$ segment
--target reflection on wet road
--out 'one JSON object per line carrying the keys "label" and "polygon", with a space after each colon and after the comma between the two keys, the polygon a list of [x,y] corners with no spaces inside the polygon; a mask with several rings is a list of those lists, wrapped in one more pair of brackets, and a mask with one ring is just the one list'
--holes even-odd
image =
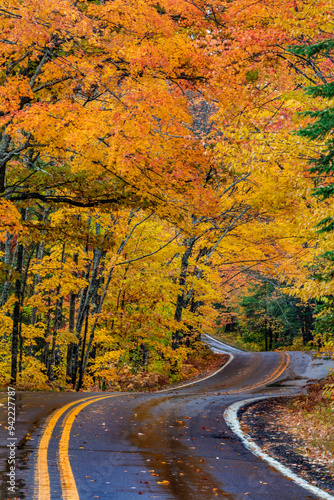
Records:
{"label": "reflection on wet road", "polygon": [[[193,500],[195,494],[204,500],[217,496],[223,499],[231,499],[234,497],[222,490],[222,483],[218,484],[211,470],[214,466],[209,466],[202,457],[197,455],[195,446],[190,446],[195,438],[190,437],[191,433],[191,418],[183,413],[177,414],[178,410],[165,414],[156,414],[165,406],[170,409],[170,396],[163,399],[150,401],[137,407],[135,421],[131,423],[132,431],[129,435],[129,439],[141,452],[144,457],[151,462],[155,472],[160,477],[162,482],[167,481],[171,498],[186,500]],[[173,401],[173,408],[177,403]],[[184,402],[182,395],[180,400]],[[205,430],[210,432],[210,428]]]}
{"label": "reflection on wet road", "polygon": [[[43,500],[67,499],[71,500],[100,498],[116,500],[129,500],[136,497],[179,500],[236,499],[248,497],[253,500],[270,500],[315,498],[247,451],[226,425],[222,415],[227,406],[236,401],[261,394],[282,395],[299,393],[306,377],[325,375],[325,367],[315,366],[311,356],[304,353],[246,353],[231,348],[234,358],[224,370],[212,377],[195,384],[158,394],[74,394],[38,394],[28,393],[18,395],[18,430],[19,442],[16,498]],[[3,459],[1,498],[10,498],[6,492],[6,444],[2,442],[1,455]],[[214,348],[225,352],[230,349],[213,339],[208,339]]]}

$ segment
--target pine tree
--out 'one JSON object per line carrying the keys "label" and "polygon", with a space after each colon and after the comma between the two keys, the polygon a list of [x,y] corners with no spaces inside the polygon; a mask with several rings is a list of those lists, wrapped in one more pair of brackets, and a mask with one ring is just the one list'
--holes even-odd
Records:
{"label": "pine tree", "polygon": [[[334,107],[333,103],[334,95],[334,80],[321,72],[316,72],[316,76],[321,78],[322,84],[314,85],[307,88],[306,92],[311,98],[323,98],[328,104],[324,109],[304,112],[303,115],[315,119],[312,123],[301,129],[296,133],[312,141],[323,142],[316,158],[311,158],[309,171],[314,175],[315,186],[312,193],[320,201],[328,200],[334,196]],[[321,335],[326,341],[327,335],[334,336],[333,318],[334,306],[334,295],[322,296],[315,310],[316,321],[315,328],[315,333]],[[329,39],[312,45],[305,45],[292,48],[292,52],[305,58],[311,64],[320,60],[333,61],[334,39]],[[332,282],[334,275],[334,249],[325,252],[319,257],[313,277],[320,282]],[[334,231],[334,219],[332,215],[327,215],[317,224],[318,232],[324,234]]]}
{"label": "pine tree", "polygon": [[[334,139],[333,135],[334,129],[334,107],[331,102],[334,98],[334,81],[327,82],[325,76],[319,75],[324,83],[320,85],[314,85],[307,88],[306,93],[313,98],[320,97],[328,101],[328,108],[321,110],[309,111],[303,112],[304,116],[308,116],[315,119],[316,121],[297,131],[298,135],[305,137],[311,141],[326,141],[322,150],[317,158],[312,158],[310,161],[311,166],[309,171],[315,175],[315,187],[312,194],[322,200],[334,196]],[[314,58],[323,57],[330,58],[334,50],[334,40],[327,40],[313,45],[299,46],[292,49],[294,53],[307,58],[311,64]],[[334,230],[334,218],[329,216],[319,222],[319,232],[326,232]]]}

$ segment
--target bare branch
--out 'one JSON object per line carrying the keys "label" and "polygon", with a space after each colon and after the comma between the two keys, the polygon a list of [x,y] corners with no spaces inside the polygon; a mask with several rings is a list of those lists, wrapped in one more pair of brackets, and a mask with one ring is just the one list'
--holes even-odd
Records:
{"label": "bare branch", "polygon": [[50,53],[48,49],[46,49],[38,66],[36,69],[34,74],[29,83],[29,84],[32,89],[34,85],[36,81],[36,80],[39,75],[44,64],[46,63],[50,56]]}
{"label": "bare branch", "polygon": [[228,226],[212,248],[204,260],[205,264],[212,255],[219,245],[222,240],[229,231],[234,227],[236,223],[250,208],[251,207],[247,207],[234,219],[233,219],[229,226]]}
{"label": "bare branch", "polygon": [[56,80],[43,84],[33,89],[33,92],[37,92],[45,88],[51,87],[66,80],[71,79],[71,76],[65,76],[67,77],[60,78]]}
{"label": "bare branch", "polygon": [[121,200],[125,200],[128,198],[123,195],[116,198],[112,198],[98,199],[83,201],[79,201],[78,198],[74,198],[67,196],[53,196],[43,195],[39,193],[33,192],[28,192],[10,196],[6,196],[6,198],[12,201],[21,201],[29,199],[37,199],[42,201],[46,203],[66,203],[72,206],[87,208],[92,207],[98,207],[99,205],[118,204]]}
{"label": "bare branch", "polygon": [[156,250],[152,252],[141,256],[137,258],[131,259],[128,260],[123,262],[117,263],[114,265],[117,266],[124,265],[130,263],[140,260],[153,255],[157,253],[161,250],[167,246],[173,241],[181,234],[182,230],[180,230],[174,237],[165,244]]}
{"label": "bare branch", "polygon": [[247,179],[251,174],[252,173],[247,173],[241,178],[236,179],[231,185],[224,190],[220,197],[227,193],[228,191],[234,187],[239,183]]}

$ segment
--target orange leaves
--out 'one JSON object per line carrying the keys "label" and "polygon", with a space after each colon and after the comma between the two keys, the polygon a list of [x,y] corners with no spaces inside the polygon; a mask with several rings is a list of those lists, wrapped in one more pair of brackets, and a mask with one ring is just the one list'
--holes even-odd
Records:
{"label": "orange leaves", "polygon": [[[194,179],[197,163],[204,147],[188,138],[192,119],[185,90],[192,88],[206,76],[207,62],[201,51],[194,50],[194,42],[188,34],[180,29],[174,13],[175,9],[188,9],[187,2],[166,2],[159,6],[154,2],[125,2],[121,0],[100,4],[73,4],[64,0],[59,3],[51,0],[42,3],[32,0],[24,4],[14,0],[4,5],[15,12],[11,17],[0,15],[4,31],[9,30],[12,38],[1,42],[0,64],[8,74],[6,82],[0,89],[4,97],[2,124],[8,124],[7,132],[11,135],[13,146],[22,148],[22,158],[26,148],[25,137],[29,136],[34,149],[50,170],[44,169],[44,188],[51,184],[48,174],[57,175],[57,169],[51,169],[55,163],[77,177],[82,172],[90,178],[91,190],[86,191],[83,203],[100,199],[108,189],[110,198],[117,182],[116,191],[126,188],[125,198],[145,198],[145,203],[156,203],[158,199],[165,206],[168,199],[174,199],[180,207],[179,186],[184,179],[188,182]],[[78,191],[73,190],[73,178],[61,183],[68,199],[78,196]]]}
{"label": "orange leaves", "polygon": [[7,79],[3,86],[0,86],[0,126],[3,126],[10,122],[20,108],[24,99],[27,103],[28,102],[35,98],[27,81],[27,80],[20,76],[15,75]]}
{"label": "orange leaves", "polygon": [[18,235],[23,231],[23,227],[20,214],[17,209],[13,203],[9,201],[4,199],[0,199],[0,218],[1,222],[0,241],[5,242],[7,233],[15,234]]}
{"label": "orange leaves", "polygon": [[[111,379],[123,361],[136,366],[136,357],[149,356],[152,364],[160,369],[166,363],[178,370],[188,353],[184,344],[176,351],[171,348],[172,333],[179,329],[188,332],[214,328],[217,312],[211,305],[229,295],[235,276],[242,287],[245,280],[239,277],[245,262],[260,261],[268,273],[277,273],[277,261],[295,253],[290,235],[301,237],[296,228],[305,224],[310,183],[304,174],[306,149],[301,139],[291,141],[290,132],[295,126],[294,113],[305,105],[294,89],[304,84],[298,65],[285,46],[305,28],[308,37],[311,29],[317,39],[321,36],[314,25],[316,10],[309,0],[299,2],[297,11],[291,1],[207,0],[115,0],[111,2],[74,2],[67,0],[5,0],[0,15],[0,133],[9,140],[0,144],[2,174],[7,183],[2,192],[22,204],[27,216],[25,243],[32,257],[24,255],[30,296],[22,304],[37,311],[59,334],[57,342],[67,344],[79,339],[87,309],[83,299],[87,292],[89,316],[87,323],[89,342],[97,350],[95,368]],[[17,235],[23,231],[19,213],[8,200],[0,206],[4,231]],[[175,320],[176,297],[182,296],[184,308],[182,321]],[[319,7],[321,26],[326,26],[328,5],[323,1]],[[182,260],[194,238],[187,265]],[[321,67],[331,72],[330,60],[321,61]],[[57,325],[57,309],[62,311],[63,326]],[[184,280],[180,280],[180,269],[186,272]],[[26,338],[33,338],[34,331],[27,332]],[[75,325],[76,314],[82,323]]]}

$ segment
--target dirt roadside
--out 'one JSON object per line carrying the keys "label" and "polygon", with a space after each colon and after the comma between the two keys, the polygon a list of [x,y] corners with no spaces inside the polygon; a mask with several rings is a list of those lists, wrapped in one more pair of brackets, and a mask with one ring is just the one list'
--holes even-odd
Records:
{"label": "dirt roadside", "polygon": [[261,401],[247,407],[241,416],[240,421],[243,431],[249,435],[262,449],[266,453],[281,462],[310,483],[333,494],[334,490],[334,452],[321,446],[321,432],[325,438],[328,431],[325,425],[314,427],[312,420],[306,418],[304,412],[295,410],[291,403],[296,398],[288,397],[279,397]]}

